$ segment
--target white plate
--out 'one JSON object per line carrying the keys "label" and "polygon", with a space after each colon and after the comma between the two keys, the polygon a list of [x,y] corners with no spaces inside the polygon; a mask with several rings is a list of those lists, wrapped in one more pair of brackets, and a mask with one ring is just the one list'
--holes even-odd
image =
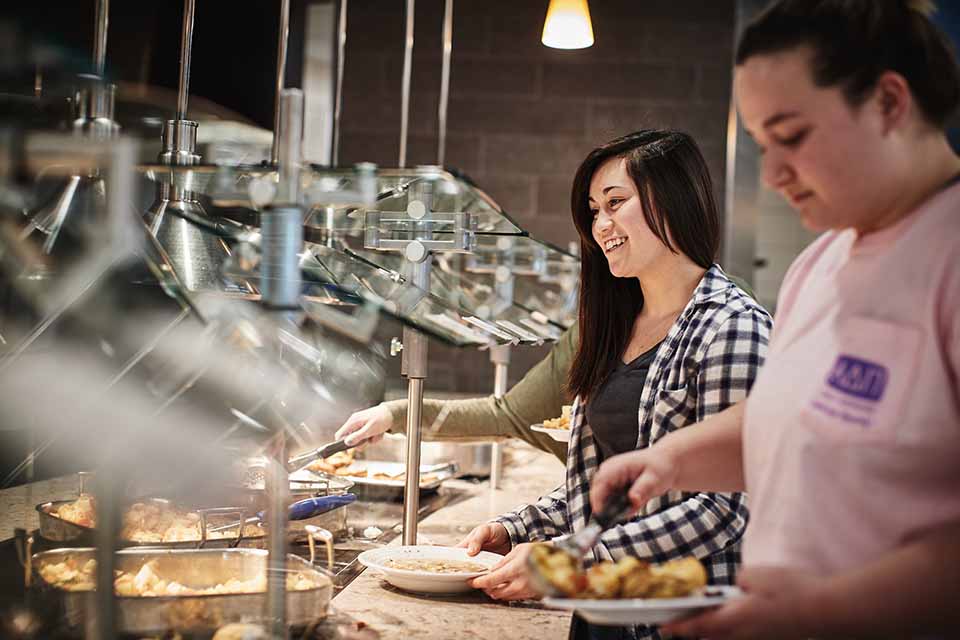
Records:
{"label": "white plate", "polygon": [[472,572],[442,573],[397,569],[387,565],[388,561],[418,559],[466,561],[482,565],[489,569],[502,559],[501,555],[484,551],[473,557],[467,556],[466,549],[440,546],[419,545],[413,546],[386,547],[364,551],[358,557],[359,561],[366,566],[382,573],[385,580],[398,588],[413,592],[443,594],[467,592],[473,589],[466,583],[469,579],[482,575],[486,571]]}
{"label": "white plate", "polygon": [[542,423],[537,423],[531,426],[531,430],[544,433],[549,435],[554,440],[562,442],[569,442],[571,430],[569,429],[555,429],[544,427]]}
{"label": "white plate", "polygon": [[683,598],[641,599],[613,599],[609,600],[571,599],[546,597],[543,601],[547,606],[560,609],[574,610],[588,622],[602,625],[625,626],[639,624],[656,625],[692,615],[701,611],[724,604],[728,599],[739,597],[743,593],[735,586],[715,586],[706,588],[702,594]]}

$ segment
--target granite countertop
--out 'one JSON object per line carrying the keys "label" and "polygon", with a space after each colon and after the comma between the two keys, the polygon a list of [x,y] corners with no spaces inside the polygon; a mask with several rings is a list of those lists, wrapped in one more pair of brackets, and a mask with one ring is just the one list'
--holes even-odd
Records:
{"label": "granite countertop", "polygon": [[[393,587],[369,571],[365,571],[345,588],[332,602],[332,607],[367,626],[382,640],[413,638],[445,640],[452,638],[506,638],[517,640],[567,637],[570,621],[570,612],[546,609],[536,602],[503,603],[495,601],[478,591],[455,596],[429,596],[404,592]],[[421,544],[453,545],[460,541],[473,527],[555,488],[563,481],[563,466],[551,455],[511,443],[501,489],[493,491],[487,482],[477,485],[449,480],[448,485],[470,490],[474,494],[469,499],[443,508],[420,522],[417,538]]]}
{"label": "granite countertop", "polygon": [[33,530],[39,528],[39,519],[35,508],[37,504],[49,501],[75,498],[79,493],[79,476],[74,474],[0,490],[0,540],[6,540],[14,537],[14,528],[23,528]]}

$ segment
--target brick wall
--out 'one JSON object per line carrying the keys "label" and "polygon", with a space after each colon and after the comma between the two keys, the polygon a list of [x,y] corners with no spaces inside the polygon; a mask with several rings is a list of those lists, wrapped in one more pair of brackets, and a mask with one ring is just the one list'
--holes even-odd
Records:
{"label": "brick wall", "polygon": [[[534,236],[563,245],[576,238],[569,212],[569,190],[574,170],[593,147],[617,135],[646,127],[675,127],[690,132],[700,144],[708,162],[722,204],[726,132],[730,87],[734,12],[732,0],[594,0],[590,4],[596,44],[587,50],[562,51],[545,48],[539,41],[548,0],[455,0],[446,164],[464,170]],[[393,167],[398,160],[404,24],[402,0],[353,0],[349,3],[340,158],[343,163],[366,160]],[[443,0],[417,0],[408,164],[436,163]],[[449,350],[432,346],[430,388],[486,392],[492,387],[492,369],[484,364],[485,354],[463,354],[455,367]],[[543,350],[517,350],[511,372],[514,380],[543,354]]]}

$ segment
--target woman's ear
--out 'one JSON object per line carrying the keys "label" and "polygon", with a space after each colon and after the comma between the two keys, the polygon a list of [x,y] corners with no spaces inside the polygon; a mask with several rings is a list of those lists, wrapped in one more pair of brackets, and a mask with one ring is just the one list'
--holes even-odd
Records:
{"label": "woman's ear", "polygon": [[906,79],[899,73],[892,71],[885,71],[879,76],[874,93],[873,99],[881,117],[883,134],[885,135],[905,124],[914,110],[914,99]]}

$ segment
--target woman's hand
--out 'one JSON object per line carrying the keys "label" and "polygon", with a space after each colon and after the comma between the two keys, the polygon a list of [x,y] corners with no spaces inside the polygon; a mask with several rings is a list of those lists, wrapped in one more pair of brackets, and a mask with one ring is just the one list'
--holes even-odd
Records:
{"label": "woman's hand", "polygon": [[527,560],[533,543],[522,543],[513,548],[508,554],[485,575],[470,580],[470,585],[483,591],[493,599],[505,600],[539,599],[541,595],[531,584],[530,578],[527,566]]}
{"label": "woman's hand", "polygon": [[508,532],[502,524],[493,522],[476,526],[456,547],[466,548],[468,556],[475,556],[482,550],[504,555],[508,554],[511,549],[511,543]]}
{"label": "woman's hand", "polygon": [[662,626],[660,631],[666,635],[688,637],[708,637],[712,640],[759,639],[764,638],[789,640],[795,638],[808,638],[820,634],[815,624],[820,608],[817,603],[824,579],[805,573],[792,570],[775,568],[744,569],[737,583],[745,593],[743,597],[732,599],[726,605],[692,618]]}
{"label": "woman's hand", "polygon": [[335,433],[335,440],[346,439],[349,446],[367,440],[366,444],[373,444],[381,440],[384,433],[392,427],[393,421],[392,415],[385,405],[381,404],[358,412],[353,413]]}
{"label": "woman's hand", "polygon": [[668,448],[656,446],[614,456],[602,463],[591,481],[590,500],[593,512],[598,514],[614,492],[623,491],[629,486],[628,498],[637,509],[642,509],[649,500],[665,493],[674,487],[678,473],[677,464]]}

